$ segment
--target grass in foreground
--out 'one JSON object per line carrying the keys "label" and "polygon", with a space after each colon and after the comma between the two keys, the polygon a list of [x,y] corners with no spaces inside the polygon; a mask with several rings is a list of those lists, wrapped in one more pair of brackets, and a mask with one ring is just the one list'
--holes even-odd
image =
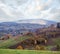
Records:
{"label": "grass in foreground", "polygon": [[60,51],[45,51],[33,50],[18,50],[6,49],[0,49],[0,54],[60,54]]}

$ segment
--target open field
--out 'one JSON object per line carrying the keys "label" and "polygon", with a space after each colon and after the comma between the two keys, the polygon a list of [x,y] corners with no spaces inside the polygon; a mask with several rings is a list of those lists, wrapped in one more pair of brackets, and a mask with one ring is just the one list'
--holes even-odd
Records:
{"label": "open field", "polygon": [[60,51],[45,51],[33,50],[18,50],[6,49],[0,49],[0,54],[60,54]]}

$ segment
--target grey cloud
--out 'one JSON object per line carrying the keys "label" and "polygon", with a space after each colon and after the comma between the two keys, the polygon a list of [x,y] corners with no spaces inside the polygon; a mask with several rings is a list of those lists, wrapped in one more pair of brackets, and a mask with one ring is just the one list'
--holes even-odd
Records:
{"label": "grey cloud", "polygon": [[12,16],[8,16],[1,8],[0,10],[0,18],[10,18]]}
{"label": "grey cloud", "polygon": [[60,9],[54,8],[52,8],[50,12],[50,13],[55,14],[56,13],[60,13]]}
{"label": "grey cloud", "polygon": [[6,5],[7,5],[14,9],[17,9],[17,7],[24,4],[28,2],[28,0],[0,0],[0,1]]}
{"label": "grey cloud", "polygon": [[41,15],[41,11],[37,10],[39,11],[37,11],[33,13],[36,17],[37,14],[37,16]]}
{"label": "grey cloud", "polygon": [[[30,1],[28,5],[27,3],[29,0],[0,0],[2,2],[4,2],[2,3],[9,7],[5,8],[8,9],[10,12],[11,10],[11,13],[14,17],[13,18],[5,13],[1,8],[0,11],[0,17],[3,18],[12,18],[10,19],[16,18],[21,18],[21,17],[25,18],[27,16],[31,17],[32,19],[33,17],[34,16],[30,16],[30,14],[28,14],[24,17],[25,13],[24,15],[25,11],[28,13],[27,11],[27,9],[28,11],[27,6],[32,4],[30,3],[35,1],[36,0],[31,1],[31,0]],[[53,2],[49,3],[49,2],[43,4],[42,2],[42,9],[38,11],[34,12],[31,13],[31,15],[37,16],[36,15],[38,16],[39,15],[40,17],[41,13],[44,17],[44,18],[46,17],[44,16],[45,14],[44,15],[40,12],[44,11],[47,11],[51,8],[52,8],[51,11],[47,14],[46,15],[52,14],[54,16],[52,18],[55,20],[59,21],[60,19],[60,9],[57,9],[60,7],[54,8],[53,9],[52,6],[56,5],[57,6],[56,2],[55,4],[54,1],[54,0],[51,1]],[[24,4],[26,4],[25,8],[24,6],[23,3]],[[60,3],[60,0],[56,0],[55,1],[59,1]],[[10,6],[12,9],[12,10],[9,8]],[[20,5],[23,5],[21,8]],[[51,16],[45,16],[48,17],[49,17]],[[19,9],[20,10],[17,9],[18,7]],[[34,5],[33,6],[34,8]],[[15,20],[16,19],[14,19],[14,20]]]}
{"label": "grey cloud", "polygon": [[48,10],[50,7],[51,6],[45,5],[43,7],[42,5],[42,10]]}
{"label": "grey cloud", "polygon": [[17,0],[17,4],[20,5],[26,3],[27,3],[28,0]]}
{"label": "grey cloud", "polygon": [[45,4],[42,5],[42,10],[48,10],[50,8],[54,7],[56,4],[57,8],[60,4],[60,0],[52,0],[49,4],[48,0]]}
{"label": "grey cloud", "polygon": [[53,16],[52,19],[53,19],[60,22],[60,9],[54,8],[52,8],[50,12],[50,14],[54,15]]}
{"label": "grey cloud", "polygon": [[21,5],[27,2],[29,0],[0,0],[1,1],[6,4],[9,5],[13,6],[14,5]]}
{"label": "grey cloud", "polygon": [[24,17],[24,14],[21,12],[12,11],[12,14],[17,18]]}
{"label": "grey cloud", "polygon": [[60,4],[60,0],[56,0],[59,2]]}
{"label": "grey cloud", "polygon": [[55,21],[60,22],[60,15],[56,15],[58,16],[54,16],[54,20],[57,20]]}

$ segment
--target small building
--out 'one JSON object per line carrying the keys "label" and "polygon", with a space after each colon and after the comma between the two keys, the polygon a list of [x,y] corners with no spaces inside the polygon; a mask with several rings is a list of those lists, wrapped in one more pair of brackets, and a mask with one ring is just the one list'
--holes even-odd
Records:
{"label": "small building", "polygon": [[57,24],[57,28],[60,28],[60,22],[58,23]]}

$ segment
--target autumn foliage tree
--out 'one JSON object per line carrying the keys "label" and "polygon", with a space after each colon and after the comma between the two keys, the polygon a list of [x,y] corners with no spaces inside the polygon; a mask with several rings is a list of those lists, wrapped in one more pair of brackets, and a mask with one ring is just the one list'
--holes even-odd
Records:
{"label": "autumn foliage tree", "polygon": [[22,51],[23,47],[19,45],[17,48],[17,49],[21,49]]}
{"label": "autumn foliage tree", "polygon": [[35,46],[35,50],[45,50],[45,46],[41,46],[37,45]]}

